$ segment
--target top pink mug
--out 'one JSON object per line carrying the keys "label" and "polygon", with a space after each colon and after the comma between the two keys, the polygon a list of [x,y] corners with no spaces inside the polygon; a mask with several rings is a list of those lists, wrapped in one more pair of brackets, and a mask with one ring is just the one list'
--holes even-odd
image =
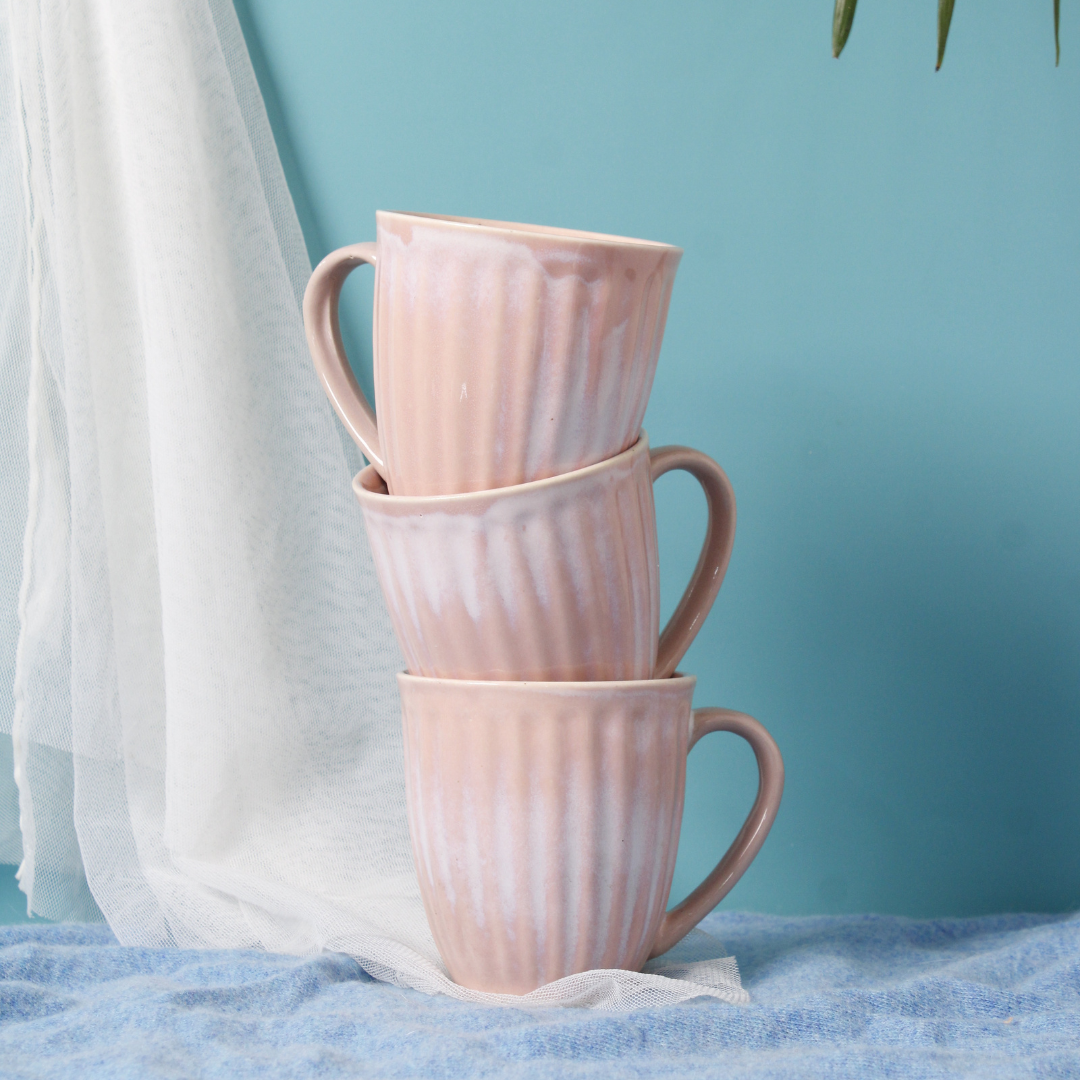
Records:
{"label": "top pink mug", "polygon": [[[449,495],[527,483],[582,468],[621,453],[637,440],[653,380],[681,249],[665,244],[548,227],[421,214],[378,211],[375,242],[347,246],[328,255],[313,272],[304,297],[304,318],[310,351],[327,395],[358,446],[385,480],[390,495]],[[338,320],[338,302],[345,277],[362,262],[375,265],[373,340],[376,413],[361,391],[343,349]]]}

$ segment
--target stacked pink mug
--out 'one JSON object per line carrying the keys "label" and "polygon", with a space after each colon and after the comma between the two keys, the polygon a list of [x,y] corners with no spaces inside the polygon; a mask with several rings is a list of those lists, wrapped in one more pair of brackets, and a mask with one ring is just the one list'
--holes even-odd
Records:
{"label": "stacked pink mug", "polygon": [[[370,464],[354,480],[377,572],[409,672],[401,674],[407,805],[414,857],[430,928],[452,979],[472,989],[518,994],[580,971],[602,968],[638,969],[681,939],[729,891],[759,850],[775,816],[784,783],[779,749],[760,723],[738,712],[691,708],[695,680],[674,670],[708,614],[723,579],[734,539],[736,502],[724,470],[700,451],[674,446],[653,450],[641,430],[681,250],[668,245],[561,229],[431,215],[378,212],[376,242],[343,247],[319,263],[306,290],[304,314],[311,355],[333,406]],[[687,752],[701,736],[712,731],[733,731],[751,743],[759,766],[759,791],[746,823],[716,868],[682,903],[667,911],[682,814]],[[652,483],[673,468],[690,472],[705,490],[709,514],[704,547],[685,593],[662,634],[659,629],[659,567]],[[362,262],[376,267],[373,330],[376,415],[352,375],[339,332],[338,301],[345,277]]]}

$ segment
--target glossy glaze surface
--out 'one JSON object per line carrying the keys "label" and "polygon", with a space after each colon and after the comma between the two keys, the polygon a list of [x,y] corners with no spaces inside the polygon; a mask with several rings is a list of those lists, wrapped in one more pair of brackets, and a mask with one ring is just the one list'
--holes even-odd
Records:
{"label": "glossy glaze surface", "polygon": [[[693,677],[622,683],[503,683],[424,679],[402,674],[398,677],[402,700],[407,802],[414,856],[430,927],[452,978],[466,987],[520,994],[564,976],[596,968],[640,969],[649,956],[671,947],[727,893],[759,850],[775,816],[783,786],[783,765],[774,742],[755,720],[721,710],[692,710]],[[713,874],[680,906],[666,914],[683,808],[686,754],[695,740],[710,730],[734,730],[752,742],[761,776],[758,798],[742,831]]]}
{"label": "glossy glaze surface", "polygon": [[[510,486],[565,473],[616,455],[636,441],[652,385],[681,249],[659,243],[520,224],[380,211],[376,216],[376,242],[354,245],[332,253],[317,266],[306,291],[304,313],[310,351],[330,400],[357,443],[397,496],[451,494]],[[373,335],[376,416],[362,394],[346,359],[338,325],[337,300],[348,272],[365,261],[376,266]]]}
{"label": "glossy glaze surface", "polygon": [[[734,497],[724,472],[709,457],[687,448],[667,447],[650,452],[645,435],[630,450],[597,465],[529,485],[450,497],[405,497],[388,495],[374,466],[363,470],[354,481],[379,579],[409,671],[424,676],[464,679],[595,680],[643,679],[671,674],[699,630],[720,588],[731,552],[735,525]],[[652,482],[660,474],[674,468],[689,470],[702,483],[709,507],[709,522],[701,558],[684,596],[662,636],[659,632],[659,566]]]}

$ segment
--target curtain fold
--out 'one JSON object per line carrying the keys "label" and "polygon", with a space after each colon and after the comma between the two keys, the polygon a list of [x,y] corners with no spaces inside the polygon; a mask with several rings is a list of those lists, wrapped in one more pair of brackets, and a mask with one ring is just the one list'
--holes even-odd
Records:
{"label": "curtain fold", "polygon": [[[55,919],[105,918],[123,944],[348,951],[378,977],[423,990],[486,1000],[449,982],[427,928],[407,839],[396,671],[402,666],[349,482],[358,462],[330,410],[307,356],[300,309],[310,264],[235,14],[227,0],[15,0],[2,6],[1,229],[13,255],[2,287],[3,473],[0,672],[15,694],[0,705],[0,730],[11,733],[11,778],[0,780],[0,859],[16,857],[31,910]],[[738,1001],[743,996],[733,962],[706,959],[690,982],[624,972],[579,976],[538,992],[532,1001],[613,1006],[710,994]]]}
{"label": "curtain fold", "polygon": [[[22,860],[22,845],[18,819],[18,793],[14,778],[14,763],[11,736],[15,704],[13,690],[19,631],[18,601],[22,576],[23,539],[27,517],[28,471],[26,416],[29,371],[24,344],[26,332],[27,232],[22,179],[23,172],[14,107],[14,82],[10,49],[0,48],[0,246],[8,270],[0,273],[0,481],[0,864],[18,865]],[[0,6],[0,41],[7,45],[7,8]]]}

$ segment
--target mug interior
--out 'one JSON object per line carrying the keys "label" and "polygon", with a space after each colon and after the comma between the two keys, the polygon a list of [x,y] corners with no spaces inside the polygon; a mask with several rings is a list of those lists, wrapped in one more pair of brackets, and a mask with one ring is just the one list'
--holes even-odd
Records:
{"label": "mug interior", "polygon": [[511,234],[542,236],[622,246],[635,246],[682,253],[682,249],[667,243],[573,229],[494,220],[416,212],[390,211],[377,211],[377,216],[419,219],[441,223],[451,226],[461,226]]}
{"label": "mug interior", "polygon": [[509,692],[515,696],[528,697],[543,696],[549,694],[553,697],[582,696],[600,698],[651,691],[666,695],[680,696],[685,693],[692,693],[696,683],[696,676],[677,671],[670,676],[658,679],[603,681],[599,680],[542,682],[440,678],[416,675],[405,670],[397,674],[399,688],[407,691],[448,694],[468,700],[470,695],[485,694],[493,696]]}
{"label": "mug interior", "polygon": [[389,496],[388,488],[385,480],[373,465],[367,465],[354,479],[354,487],[358,487],[371,494]]}
{"label": "mug interior", "polygon": [[557,486],[575,483],[593,476],[600,471],[622,467],[636,455],[649,453],[648,435],[643,429],[637,441],[626,450],[614,456],[576,470],[525,483],[498,488],[441,495],[391,495],[384,479],[372,465],[368,465],[353,478],[353,489],[362,502],[369,496],[384,496],[398,510],[421,510],[437,505],[453,512],[463,512],[464,508],[472,509],[496,499],[505,499]]}

